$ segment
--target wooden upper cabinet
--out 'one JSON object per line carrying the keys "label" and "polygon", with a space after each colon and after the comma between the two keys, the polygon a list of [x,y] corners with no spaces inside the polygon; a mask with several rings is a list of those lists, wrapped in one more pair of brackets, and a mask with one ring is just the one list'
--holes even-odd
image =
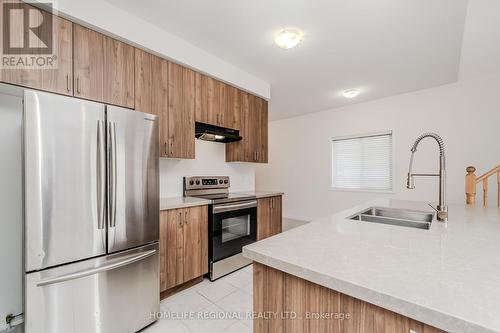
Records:
{"label": "wooden upper cabinet", "polygon": [[152,113],[152,91],[153,87],[152,76],[152,61],[153,55],[140,49],[135,48],[135,69],[134,86],[135,110],[147,113]]}
{"label": "wooden upper cabinet", "polygon": [[167,114],[168,108],[168,61],[137,48],[135,51],[135,110],[156,115],[158,116],[159,137],[160,153],[160,157],[168,157],[168,118]]}
{"label": "wooden upper cabinet", "polygon": [[102,102],[104,101],[103,89],[104,83],[104,40],[105,36],[99,33],[76,24],[73,24],[73,45],[74,67],[74,96]]}
{"label": "wooden upper cabinet", "polygon": [[181,158],[194,158],[194,143],[195,81],[195,73],[185,67],[171,63],[164,59],[136,48],[135,53],[135,110],[158,115],[160,157]]}
{"label": "wooden upper cabinet", "polygon": [[226,106],[225,119],[224,117],[226,127],[239,130],[241,129],[241,95],[242,95],[240,90],[232,86],[226,85]]}
{"label": "wooden upper cabinet", "polygon": [[195,158],[195,72],[182,66],[168,61],[168,144],[167,157],[193,159]]}
{"label": "wooden upper cabinet", "polygon": [[247,93],[247,101],[243,108],[242,112],[243,126],[242,130],[243,142],[243,151],[244,161],[253,162],[258,162],[258,147],[260,143],[259,136],[259,122],[260,118],[258,114],[257,103],[257,97]]}
{"label": "wooden upper cabinet", "polygon": [[152,55],[152,71],[151,78],[152,76],[151,95],[151,113],[158,116],[159,131],[160,139],[160,157],[170,157],[169,142],[169,130],[168,125],[169,119],[168,115],[169,111],[169,103],[168,99],[169,95],[169,80],[168,76],[169,74],[168,69],[169,71],[168,61],[159,57]]}
{"label": "wooden upper cabinet", "polygon": [[[54,53],[57,57],[57,67],[50,69],[0,69],[0,81],[36,89],[44,90],[130,108],[157,115],[159,120],[160,157],[195,159],[195,121],[239,130],[243,137],[243,141],[226,144],[226,162],[253,162],[266,163],[268,159],[267,101],[212,78],[139,49],[44,11],[44,15],[51,15],[54,25]],[[15,38],[20,42],[24,41],[22,21],[18,21]],[[14,4],[24,9],[31,6],[22,2]],[[51,34],[53,29],[47,29],[41,34]],[[4,8],[0,7],[0,18]]]}
{"label": "wooden upper cabinet", "polygon": [[134,108],[134,48],[135,47],[106,36],[104,38],[104,83],[103,96],[105,102],[116,105]]}
{"label": "wooden upper cabinet", "polygon": [[[0,70],[0,81],[17,85],[68,95],[73,95],[72,78],[73,59],[72,50],[72,23],[69,21],[51,14],[42,10],[42,17],[33,16],[37,19],[44,19],[44,16],[49,15],[52,17],[53,27],[48,26],[46,30],[42,24],[40,34],[45,35],[52,34],[53,42],[53,54],[56,58],[53,68],[38,69],[34,68],[16,69],[6,69],[4,68]],[[22,22],[18,22],[12,32],[18,36],[12,37],[23,41],[24,38],[23,33],[24,29]],[[23,3],[18,3],[19,9],[25,9],[32,8],[30,5]],[[3,5],[0,9],[0,17],[3,17]],[[34,55],[38,54],[34,51]]]}
{"label": "wooden upper cabinet", "polygon": [[249,127],[246,125],[249,120],[249,94],[245,92],[238,90],[238,102],[239,108],[237,111],[237,115],[234,116],[239,126],[240,135],[243,137],[243,140],[226,144],[226,162],[254,162],[254,156],[252,147],[252,141],[248,133]]}
{"label": "wooden upper cabinet", "polygon": [[257,152],[258,150],[257,162],[262,163],[268,163],[268,103],[266,100],[257,97],[258,121],[257,128],[258,126],[258,131],[257,138],[258,136],[258,141]]}
{"label": "wooden upper cabinet", "polygon": [[226,162],[243,162],[268,163],[268,116],[267,101],[253,95],[240,91],[239,96],[239,120],[236,121],[240,123],[240,134],[243,138],[243,141],[226,144]]}
{"label": "wooden upper cabinet", "polygon": [[218,85],[216,80],[200,73],[196,73],[196,102],[195,121],[220,126],[219,117],[220,119],[220,99]]}
{"label": "wooden upper cabinet", "polygon": [[234,102],[228,100],[228,95],[230,88],[236,89],[224,83],[200,73],[196,73],[196,121],[217,126],[233,128],[235,118],[229,110],[229,102]]}
{"label": "wooden upper cabinet", "polygon": [[73,23],[74,89],[75,96],[116,105],[134,108],[134,48],[131,46],[79,25]]}

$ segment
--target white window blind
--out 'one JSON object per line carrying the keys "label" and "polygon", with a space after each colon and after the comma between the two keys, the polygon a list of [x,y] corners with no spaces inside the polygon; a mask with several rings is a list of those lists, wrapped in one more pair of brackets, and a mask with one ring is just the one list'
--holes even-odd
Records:
{"label": "white window blind", "polygon": [[332,139],[332,187],[340,189],[350,189],[373,190],[388,191],[392,190],[393,157],[392,140],[392,133],[376,134],[345,138],[336,138]]}

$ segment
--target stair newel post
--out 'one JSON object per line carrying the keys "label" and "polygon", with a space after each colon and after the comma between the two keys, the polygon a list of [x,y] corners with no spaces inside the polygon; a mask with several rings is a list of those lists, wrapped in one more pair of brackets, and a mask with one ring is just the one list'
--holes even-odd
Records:
{"label": "stair newel post", "polygon": [[500,169],[497,173],[497,206],[500,207]]}
{"label": "stair newel post", "polygon": [[466,199],[466,204],[470,205],[474,205],[475,204],[476,192],[476,181],[477,177],[475,174],[476,168],[472,166],[470,166],[466,168],[467,173],[465,182],[466,186],[465,185]]}

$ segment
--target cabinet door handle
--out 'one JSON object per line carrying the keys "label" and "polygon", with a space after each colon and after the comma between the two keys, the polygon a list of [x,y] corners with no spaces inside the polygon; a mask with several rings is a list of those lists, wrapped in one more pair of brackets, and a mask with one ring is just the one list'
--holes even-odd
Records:
{"label": "cabinet door handle", "polygon": [[274,198],[271,198],[271,209],[274,209]]}
{"label": "cabinet door handle", "polygon": [[258,150],[256,153],[256,161],[258,162],[259,161],[260,153]]}
{"label": "cabinet door handle", "polygon": [[67,92],[70,92],[69,79],[69,74],[66,74],[66,88]]}
{"label": "cabinet door handle", "polygon": [[76,88],[77,94],[80,94],[81,93],[80,88],[80,81],[78,76],[76,79]]}
{"label": "cabinet door handle", "polygon": [[168,145],[166,141],[164,143],[164,151],[165,155],[168,155]]}
{"label": "cabinet door handle", "polygon": [[221,125],[225,124],[224,123],[224,114],[221,114]]}
{"label": "cabinet door handle", "polygon": [[184,222],[186,226],[188,222],[187,216],[188,212],[189,211],[185,211],[184,216]]}
{"label": "cabinet door handle", "polygon": [[183,211],[179,212],[179,220],[178,224],[179,222],[179,227],[181,228],[183,227],[182,216],[182,212]]}

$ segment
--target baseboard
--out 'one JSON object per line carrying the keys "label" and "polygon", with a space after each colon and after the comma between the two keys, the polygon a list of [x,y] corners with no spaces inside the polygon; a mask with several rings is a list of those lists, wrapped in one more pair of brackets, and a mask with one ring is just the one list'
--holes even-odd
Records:
{"label": "baseboard", "polygon": [[191,287],[203,281],[203,276],[198,277],[179,285],[171,288],[164,291],[160,293],[160,300],[162,300],[171,296],[181,291]]}

